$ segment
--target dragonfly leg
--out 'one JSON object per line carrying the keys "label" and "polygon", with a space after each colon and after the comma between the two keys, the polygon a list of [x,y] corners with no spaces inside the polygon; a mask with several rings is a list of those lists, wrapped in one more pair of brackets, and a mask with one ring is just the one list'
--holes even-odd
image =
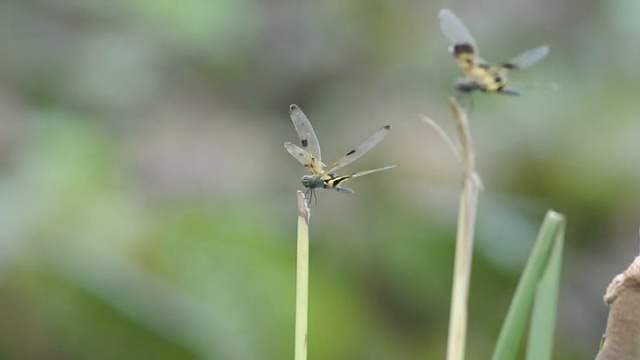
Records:
{"label": "dragonfly leg", "polygon": [[473,98],[470,92],[460,91],[459,91],[456,97],[457,102],[459,103],[461,107],[465,109],[467,113],[471,113],[473,111],[474,105]]}
{"label": "dragonfly leg", "polygon": [[310,206],[313,199],[315,206],[317,203],[317,197],[315,194],[314,189],[310,188],[305,192],[305,198],[307,202],[307,206]]}

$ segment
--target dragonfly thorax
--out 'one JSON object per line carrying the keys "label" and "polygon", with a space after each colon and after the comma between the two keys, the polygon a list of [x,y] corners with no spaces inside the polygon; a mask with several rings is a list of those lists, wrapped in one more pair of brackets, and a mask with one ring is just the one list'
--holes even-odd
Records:
{"label": "dragonfly thorax", "polygon": [[320,176],[314,175],[304,175],[301,180],[303,186],[310,189],[321,188],[325,187],[325,182]]}
{"label": "dragonfly thorax", "polygon": [[506,70],[499,67],[495,67],[483,62],[476,63],[476,65],[464,70],[465,76],[470,83],[475,83],[480,90],[488,92],[497,92],[506,85],[507,79],[507,75]]}
{"label": "dragonfly thorax", "polygon": [[484,92],[508,94],[508,95],[519,96],[520,94],[517,90],[508,88],[506,86],[508,81],[506,69],[495,67],[490,67],[486,68],[482,67],[476,67],[466,75],[468,76],[457,80],[455,85],[456,89],[462,92],[467,93],[477,90]]}

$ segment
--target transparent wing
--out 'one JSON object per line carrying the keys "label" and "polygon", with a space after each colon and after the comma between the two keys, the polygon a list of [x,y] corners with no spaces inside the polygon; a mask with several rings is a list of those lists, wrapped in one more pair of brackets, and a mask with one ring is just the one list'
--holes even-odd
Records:
{"label": "transparent wing", "polygon": [[302,145],[303,148],[309,152],[319,163],[321,160],[321,152],[319,143],[315,133],[311,124],[307,117],[297,105],[291,104],[289,110],[290,116]]}
{"label": "transparent wing", "polygon": [[544,58],[548,54],[549,50],[549,46],[542,46],[524,52],[508,61],[504,66],[509,69],[523,69],[528,67],[534,64]]}
{"label": "transparent wing", "polygon": [[302,164],[305,166],[309,166],[313,161],[313,157],[310,153],[296,145],[290,142],[285,142],[284,146],[289,153]]}
{"label": "transparent wing", "polygon": [[330,173],[335,171],[340,168],[349,164],[361,157],[370,150],[382,140],[387,134],[391,128],[390,124],[385,126],[375,133],[359,146],[358,147],[347,152],[346,155],[339,159],[329,170],[325,171],[325,173]]}
{"label": "transparent wing", "polygon": [[466,43],[472,46],[476,55],[478,52],[478,48],[474,39],[462,21],[449,9],[442,9],[438,14],[441,30],[445,36],[449,41],[451,45],[465,44]]}
{"label": "transparent wing", "polygon": [[384,167],[370,170],[359,172],[350,176],[352,178],[354,178],[364,176],[373,173],[377,172],[391,169],[396,167],[398,165],[390,165]]}
{"label": "transparent wing", "polygon": [[284,146],[289,153],[302,164],[310,169],[313,174],[321,174],[323,165],[318,161],[314,157],[311,153],[290,142],[285,142]]}

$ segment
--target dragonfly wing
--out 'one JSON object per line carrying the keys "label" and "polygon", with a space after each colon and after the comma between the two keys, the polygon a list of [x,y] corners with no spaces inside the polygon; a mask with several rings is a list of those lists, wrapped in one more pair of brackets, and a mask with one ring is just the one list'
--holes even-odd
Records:
{"label": "dragonfly wing", "polygon": [[306,116],[298,106],[294,104],[292,104],[289,109],[290,116],[302,145],[302,147],[306,150],[319,162],[321,161],[321,152],[319,143],[313,128],[310,122]]}
{"label": "dragonfly wing", "polygon": [[353,178],[364,176],[373,173],[377,172],[382,171],[388,170],[396,167],[398,165],[390,165],[384,167],[370,170],[364,171],[359,172],[350,176],[352,178]]}
{"label": "dragonfly wing", "polygon": [[333,165],[330,169],[325,171],[325,173],[331,173],[342,167],[347,165],[358,159],[370,150],[382,140],[388,133],[391,128],[391,125],[386,125],[380,129],[359,146],[356,148],[349,151]]}
{"label": "dragonfly wing", "polygon": [[476,54],[479,52],[475,41],[466,27],[460,19],[449,9],[442,9],[438,14],[441,30],[452,46],[467,44],[472,47],[471,52]]}
{"label": "dragonfly wing", "polygon": [[541,46],[524,52],[508,61],[503,67],[510,69],[523,69],[529,67],[544,58],[548,54],[549,50],[549,46]]}
{"label": "dragonfly wing", "polygon": [[302,164],[310,169],[313,174],[321,174],[323,166],[312,154],[296,145],[290,142],[285,142],[284,146],[289,153]]}

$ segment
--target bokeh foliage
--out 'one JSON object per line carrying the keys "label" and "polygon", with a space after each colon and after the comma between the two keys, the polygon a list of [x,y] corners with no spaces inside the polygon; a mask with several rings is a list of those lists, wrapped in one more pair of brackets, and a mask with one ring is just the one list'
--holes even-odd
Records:
{"label": "bokeh foliage", "polygon": [[[214,0],[152,1],[11,0],[0,3],[0,330],[0,357],[27,359],[139,358],[280,359],[292,357],[295,262],[295,192],[304,169],[283,150],[282,143],[296,138],[287,114],[288,104],[299,103],[314,124],[328,162],[386,122],[395,129],[371,154],[348,168],[356,170],[397,163],[398,169],[353,181],[353,196],[321,191],[311,220],[310,357],[325,359],[442,359],[445,347],[460,166],[439,138],[418,119],[422,112],[452,130],[447,100],[458,72],[436,23],[437,6],[423,1],[331,1],[311,3]],[[555,355],[563,359],[593,358],[607,314],[601,299],[607,283],[637,252],[640,132],[637,101],[639,49],[631,45],[639,36],[636,1],[604,2],[565,0],[558,2],[443,2],[467,22],[486,58],[497,62],[545,42],[552,47],[548,59],[517,75],[522,98],[475,95],[471,121],[478,148],[478,168],[486,188],[480,200],[470,308],[469,359],[487,359],[542,217],[551,207],[569,218]]]}

